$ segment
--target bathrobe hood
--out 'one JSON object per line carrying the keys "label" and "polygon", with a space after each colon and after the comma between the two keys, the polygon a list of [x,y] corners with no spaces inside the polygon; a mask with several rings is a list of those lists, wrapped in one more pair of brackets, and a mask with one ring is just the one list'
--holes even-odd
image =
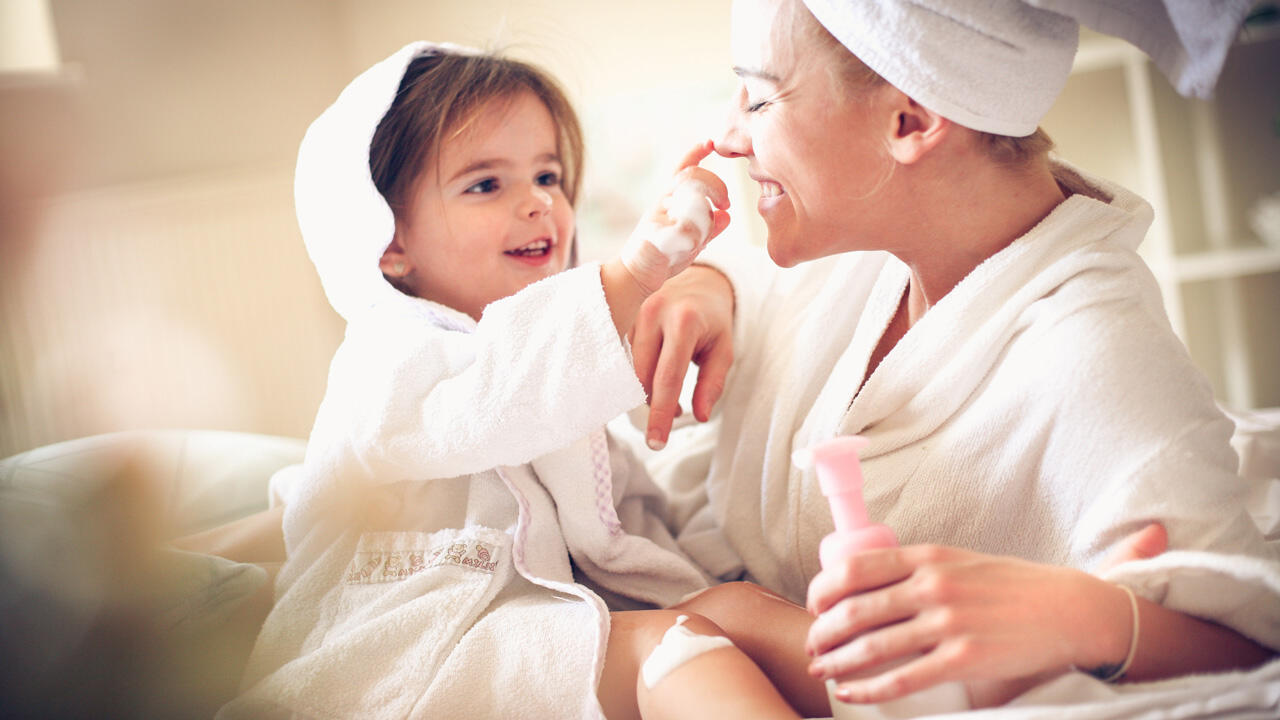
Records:
{"label": "bathrobe hood", "polygon": [[[406,297],[385,280],[377,264],[394,235],[395,225],[392,210],[374,184],[369,164],[370,145],[377,126],[393,102],[408,65],[417,57],[438,53],[473,53],[471,49],[447,44],[414,41],[361,74],[344,89],[335,102],[311,124],[300,145],[295,180],[295,204],[299,224],[309,256],[317,268],[325,292],[332,306],[347,321],[381,302],[405,302]],[[433,310],[460,318],[461,314],[432,302]]]}

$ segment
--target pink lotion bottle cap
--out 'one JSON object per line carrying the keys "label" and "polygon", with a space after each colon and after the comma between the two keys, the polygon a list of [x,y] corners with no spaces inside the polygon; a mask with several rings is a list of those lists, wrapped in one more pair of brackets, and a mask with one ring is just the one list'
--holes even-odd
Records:
{"label": "pink lotion bottle cap", "polygon": [[877,548],[896,547],[897,541],[892,529],[885,525],[869,522],[864,503],[862,490],[863,482],[859,453],[870,441],[860,435],[837,437],[808,448],[807,454],[816,472],[822,493],[828,499],[836,531],[823,540],[820,546],[820,560],[824,568],[854,552]]}

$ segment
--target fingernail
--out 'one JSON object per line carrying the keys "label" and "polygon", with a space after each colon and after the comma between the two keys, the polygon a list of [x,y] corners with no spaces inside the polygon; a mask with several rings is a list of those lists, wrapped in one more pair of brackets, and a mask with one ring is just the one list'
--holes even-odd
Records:
{"label": "fingernail", "polygon": [[650,449],[655,451],[659,451],[666,447],[666,442],[662,440],[655,435],[650,435],[647,439],[647,444]]}
{"label": "fingernail", "polygon": [[825,666],[821,660],[813,660],[809,666],[808,671],[811,676],[818,678],[823,678],[825,675]]}

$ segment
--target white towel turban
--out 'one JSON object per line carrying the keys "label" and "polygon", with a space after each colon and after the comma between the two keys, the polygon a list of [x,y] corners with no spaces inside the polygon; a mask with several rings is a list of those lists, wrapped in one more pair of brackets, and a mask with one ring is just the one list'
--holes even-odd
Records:
{"label": "white towel turban", "polygon": [[862,62],[918,102],[961,125],[986,132],[1019,137],[1032,134],[1066,83],[1077,48],[1079,23],[1126,38],[1152,56],[1182,94],[1209,95],[1251,0],[1135,0],[1129,3],[1094,0],[802,0],[818,21]]}

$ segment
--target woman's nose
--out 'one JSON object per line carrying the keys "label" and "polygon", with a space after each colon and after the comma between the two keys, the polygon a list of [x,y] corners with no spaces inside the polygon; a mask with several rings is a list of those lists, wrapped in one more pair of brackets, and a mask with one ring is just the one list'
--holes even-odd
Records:
{"label": "woman's nose", "polygon": [[714,148],[716,153],[727,158],[737,158],[749,155],[751,151],[749,137],[741,123],[741,111],[734,107],[728,115],[724,129],[719,138],[714,141]]}
{"label": "woman's nose", "polygon": [[549,212],[553,204],[553,199],[550,193],[541,187],[534,185],[529,193],[522,201],[519,210],[521,216],[531,219],[535,219]]}

